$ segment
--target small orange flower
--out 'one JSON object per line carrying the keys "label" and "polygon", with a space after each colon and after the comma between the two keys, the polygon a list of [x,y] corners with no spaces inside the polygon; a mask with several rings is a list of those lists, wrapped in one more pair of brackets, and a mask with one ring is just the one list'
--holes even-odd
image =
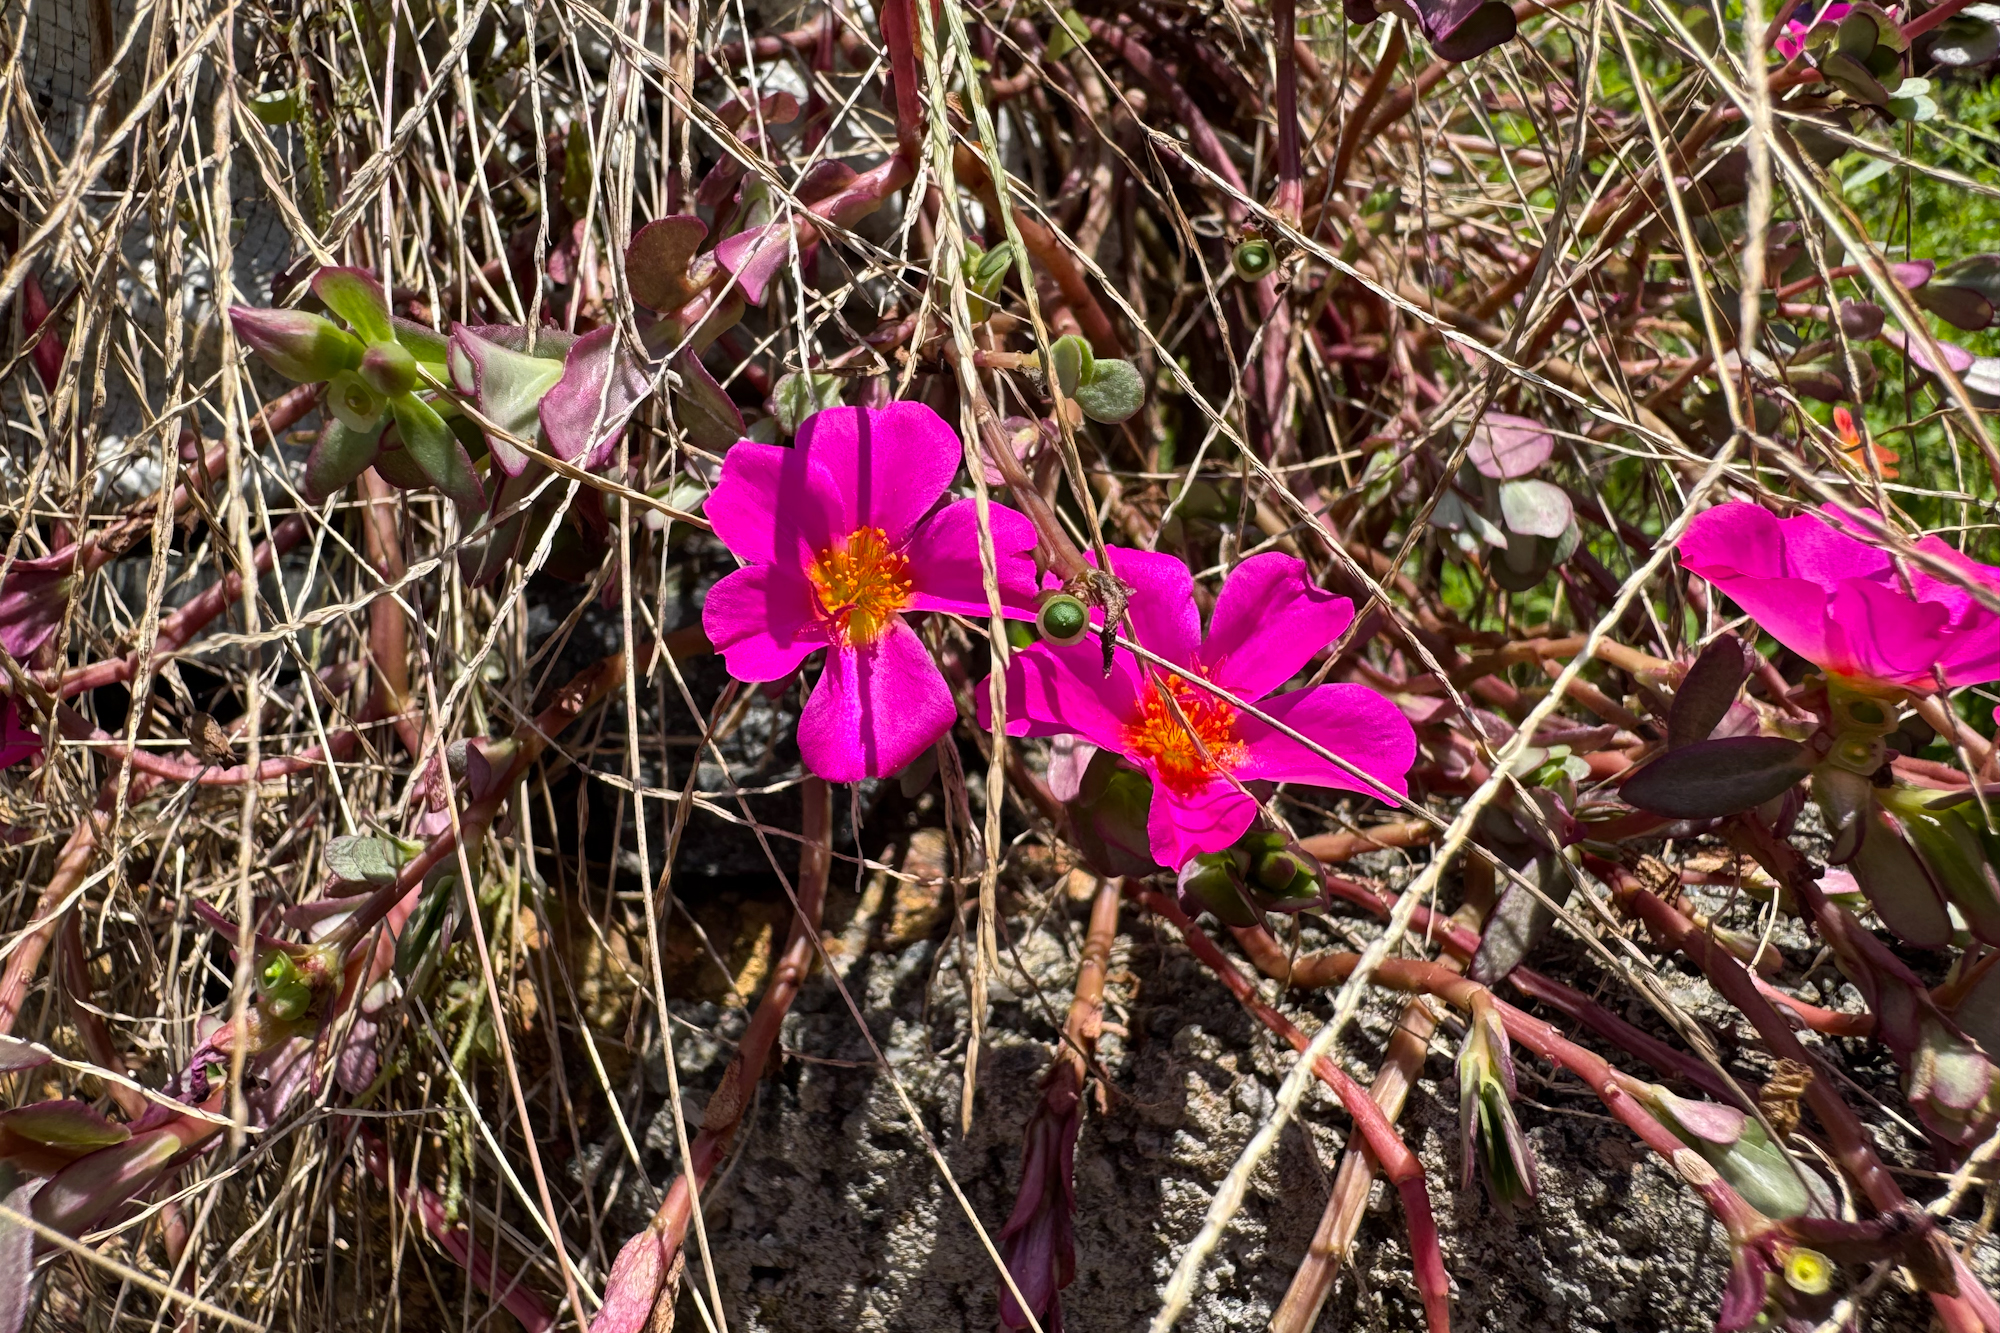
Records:
{"label": "small orange flower", "polygon": [[1833,421],[1844,453],[1851,465],[1864,474],[1868,471],[1867,458],[1863,448],[1871,449],[1883,480],[1895,480],[1899,474],[1895,465],[1899,460],[1899,454],[1878,444],[1864,445],[1860,430],[1851,412],[1844,405],[1833,408]]}

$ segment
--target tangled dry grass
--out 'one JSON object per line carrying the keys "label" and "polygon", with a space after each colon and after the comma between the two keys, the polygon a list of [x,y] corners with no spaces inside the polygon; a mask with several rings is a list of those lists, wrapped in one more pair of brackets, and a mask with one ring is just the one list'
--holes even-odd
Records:
{"label": "tangled dry grass", "polygon": [[[962,1012],[954,1104],[916,1106],[851,998],[871,1067],[911,1116],[907,1171],[937,1173],[993,1266],[964,1276],[969,1323],[1059,1328],[1050,1275],[1023,1268],[1022,1218],[1038,1218],[1045,1267],[1069,1228],[1065,1138],[1120,1095],[1095,1053],[1112,939],[1166,920],[1275,1033],[1304,1048],[1193,1231],[1158,1256],[1159,1329],[1204,1298],[1199,1273],[1292,1114],[1356,1124],[1305,1099],[1372,993],[1430,989],[1498,1028],[1488,1003],[1419,968],[1518,889],[1513,924],[1583,942],[1607,991],[1587,1000],[1534,973],[1519,1004],[1646,1076],[1736,1099],[1803,1157],[1847,1169],[1844,1222],[1922,1229],[1864,1173],[1864,1131],[1784,1087],[1786,1058],[1841,1060],[1872,983],[1845,992],[1806,936],[1766,974],[1820,1030],[1809,1058],[1759,1021],[1771,1004],[1710,976],[1755,1032],[1725,1058],[1659,979],[1668,954],[1705,958],[1726,918],[1772,930],[1797,850],[1771,842],[1761,877],[1713,820],[1630,827],[1565,860],[1535,838],[1564,816],[1660,749],[1689,664],[1731,614],[1673,561],[1671,541],[1714,500],[1868,505],[1898,552],[1926,532],[1992,560],[1999,461],[1987,413],[2000,373],[1980,352],[1979,283],[1949,265],[1980,252],[1996,178],[1973,108],[1987,65],[1937,53],[1963,4],[1891,15],[1878,34],[1895,67],[1834,79],[1835,51],[1767,58],[1788,13],[1643,1],[1398,8],[1147,0],[1128,6],[469,0],[15,0],[0,17],[0,195],[2,620],[55,627],[8,653],[0,1001],[11,1108],[69,1098],[183,1148],[70,1235],[10,1175],[4,1327],[478,1328],[756,1326],[774,1316],[722,1285],[694,1193],[728,1190],[732,1143],[760,1075],[822,1056],[779,1040],[790,995],[889,933],[945,942],[929,991]],[[698,608],[731,561],[697,514],[723,448],[682,410],[705,366],[743,430],[789,436],[802,406],[923,399],[986,453],[970,482],[1045,518],[1045,544],[1173,552],[1207,589],[1250,554],[1282,550],[1357,604],[1358,621],[1310,670],[1395,697],[1423,742],[1407,805],[1291,787],[1271,806],[1326,868],[1390,845],[1422,867],[1393,901],[1359,871],[1306,918],[1365,928],[1366,953],[1312,975],[1290,942],[1239,921],[1233,959],[1140,876],[1094,879],[1047,740],[994,744],[974,700],[996,652],[986,624],[939,616],[926,631],[962,713],[934,768],[832,790],[799,765],[799,686],[735,683],[707,653]],[[303,479],[325,402],[248,355],[227,308],[296,306],[323,265],[366,269],[414,325],[640,330],[652,317],[628,247],[646,222],[692,213],[721,237],[777,238],[718,261],[753,294],[694,359],[657,363],[613,458],[548,464],[484,513],[375,467],[328,500]],[[1086,939],[1037,1112],[1021,1127],[1024,1212],[980,1212],[942,1152],[982,1112],[980,1053],[1005,940],[1055,913]],[[1426,1177],[1391,1127],[1440,1016],[1415,999],[1373,1085],[1376,1105],[1274,1328],[1313,1328],[1378,1169],[1418,1208]],[[1899,772],[1942,791],[1993,783],[1992,692],[1954,687],[1913,700]],[[1954,1120],[1900,1186],[1968,1252],[1993,1221],[1990,1105]],[[1854,1318],[1899,1284],[1943,1293],[1953,1266],[1878,1232],[1828,1241]],[[319,937],[390,921],[306,980],[313,1025],[215,1045],[272,1012],[271,944]],[[1121,422],[1090,421],[1040,370],[1066,335],[1135,368],[1144,406]],[[1917,955],[1880,930],[1973,1041],[2000,1028],[1963,1005],[1987,946]],[[685,1014],[731,1012],[737,1060],[688,1090],[673,1043],[715,1042]],[[1781,718],[1811,665],[1765,641],[1745,699]],[[1771,905],[1692,924],[1673,905],[1684,884],[1762,889]],[[2000,1320],[1961,1260],[1936,1313],[1954,1329]],[[1591,1021],[1636,1012],[1681,1053],[1647,1073],[1636,1036]],[[824,897],[874,877],[842,931],[819,928]],[[1408,1318],[1450,1291],[1417,1257]]]}

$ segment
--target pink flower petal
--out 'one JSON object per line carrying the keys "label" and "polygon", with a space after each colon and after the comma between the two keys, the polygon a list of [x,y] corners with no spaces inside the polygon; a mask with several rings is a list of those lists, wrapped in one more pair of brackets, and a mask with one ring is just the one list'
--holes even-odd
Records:
{"label": "pink flower petal", "polygon": [[819,553],[851,533],[846,506],[832,476],[799,450],[744,441],[732,447],[725,456],[722,476],[703,508],[717,536],[739,559],[753,563],[775,563],[804,571]]}
{"label": "pink flower petal", "polygon": [[884,408],[834,407],[809,416],[799,427],[796,447],[829,473],[844,501],[850,529],[869,525],[883,530],[892,548],[901,548],[918,524],[944,496],[965,457],[959,437],[934,411],[920,403],[902,400]]}
{"label": "pink flower petal", "polygon": [[1199,616],[1194,599],[1192,577],[1184,561],[1170,554],[1109,546],[1113,574],[1134,588],[1128,610],[1139,642],[1152,652],[1178,665],[1193,664],[1201,642]]}
{"label": "pink flower petal", "polygon": [[1832,597],[1827,613],[1829,657],[1817,664],[1840,674],[1902,684],[1933,686],[1932,664],[1941,660],[1942,631],[1949,613],[1939,604],[1913,601],[1899,589],[1856,579],[1843,581]]}
{"label": "pink flower petal", "polygon": [[[1077,734],[1096,746],[1124,753],[1126,723],[1136,712],[1142,681],[1134,657],[1122,650],[1117,653],[1109,677],[1102,670],[1101,648],[1094,639],[1061,648],[1044,641],[1013,655],[1010,664],[1007,694],[1008,732],[1013,735]],[[982,726],[991,726],[986,689],[977,690]]]}
{"label": "pink flower petal", "polygon": [[66,611],[70,586],[76,564],[77,548],[73,543],[46,557],[14,560],[0,586],[0,644],[17,660],[25,661],[54,635]]}
{"label": "pink flower petal", "polygon": [[751,683],[780,680],[794,672],[809,654],[830,644],[814,587],[800,572],[779,565],[753,565],[732,572],[710,589],[703,607],[703,628],[733,678]]}
{"label": "pink flower petal", "polygon": [[[910,559],[908,572],[914,589],[909,604],[916,610],[952,611],[979,618],[990,615],[979,554],[976,500],[966,499],[952,503],[925,520],[913,531],[904,552]],[[1032,555],[1037,539],[1032,522],[1016,511],[998,504],[989,506],[989,520],[996,562],[996,580],[1003,608],[1030,620],[1036,614],[1036,577]]]}
{"label": "pink flower petal", "polygon": [[[1416,738],[1410,723],[1390,701],[1366,687],[1352,684],[1328,684],[1263,701],[1258,709],[1344,759],[1394,793],[1407,793],[1406,775],[1416,758]],[[1299,782],[1382,797],[1383,792],[1265,723],[1246,715],[1238,718],[1237,731],[1248,747],[1248,757],[1236,771],[1239,779]]]}
{"label": "pink flower petal", "polygon": [[1258,700],[1294,676],[1313,656],[1343,633],[1354,617],[1352,601],[1312,585],[1304,561],[1275,551],[1245,561],[1230,573],[1217,599],[1207,638],[1197,657],[1211,680],[1247,700]]}
{"label": "pink flower petal", "polygon": [[1256,818],[1257,804],[1254,799],[1226,781],[1219,779],[1186,794],[1174,791],[1168,784],[1155,780],[1148,822],[1148,832],[1152,854],[1162,866],[1177,868],[1196,854],[1223,851],[1245,834]]}
{"label": "pink flower petal", "polygon": [[865,650],[837,646],[829,651],[823,671],[801,713],[798,735],[802,758],[810,771],[830,782],[852,782],[894,774],[950,730],[957,710],[943,676],[914,632],[897,616],[879,640]]}
{"label": "pink flower petal", "polygon": [[42,738],[25,723],[19,698],[9,696],[0,719],[0,769],[6,769],[42,754],[44,746]]}

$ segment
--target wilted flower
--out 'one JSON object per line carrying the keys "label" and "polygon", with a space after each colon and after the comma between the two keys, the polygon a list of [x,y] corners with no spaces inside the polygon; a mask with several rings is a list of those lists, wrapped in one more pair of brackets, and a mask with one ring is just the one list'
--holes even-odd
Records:
{"label": "wilted flower", "polygon": [[[1678,543],[1683,565],[1730,597],[1781,643],[1831,673],[1854,680],[1920,691],[1934,690],[1934,665],[1951,689],[2000,679],[2000,614],[1980,604],[1969,591],[1912,564],[1908,572],[1914,598],[1906,591],[1887,551],[1836,529],[1824,517],[1808,514],[1782,520],[1754,503],[1731,503],[1712,508],[1695,519]],[[1925,537],[1915,547],[1961,571],[1967,580],[2000,593],[2000,569],[1974,562],[1935,537]],[[1830,507],[1822,512],[1838,518],[1840,511]]]}
{"label": "wilted flower", "polygon": [[18,697],[10,696],[0,714],[0,769],[9,768],[40,755],[44,749],[43,738],[25,722],[21,702]]}
{"label": "wilted flower", "polygon": [[[721,541],[746,564],[711,588],[703,612],[703,627],[737,680],[781,681],[819,649],[828,649],[824,668],[801,713],[798,742],[807,768],[829,781],[847,782],[895,773],[944,735],[957,715],[950,690],[926,648],[904,619],[908,612],[949,611],[982,618],[989,614],[979,550],[976,502],[968,498],[938,507],[964,456],[958,438],[930,408],[906,401],[881,409],[843,407],[818,413],[802,423],[794,448],[743,442],[733,446],[704,511]],[[1004,604],[1021,616],[1033,615],[1033,526],[1020,514],[996,504],[989,509],[998,588]]]}
{"label": "wilted flower", "polygon": [[[1074,1150],[1080,1126],[1080,1099],[1073,1065],[1060,1061],[1051,1071],[1041,1100],[1025,1132],[1021,1180],[1015,1207],[1000,1234],[1000,1250],[1008,1270],[1041,1327],[1049,1333],[1060,1333],[1062,1318],[1058,1292],[1075,1278],[1075,1245],[1072,1219],[1076,1206],[1073,1178]],[[1007,1330],[1028,1328],[1028,1321],[1013,1293],[1003,1285],[1000,1295],[1000,1325]]]}
{"label": "wilted flower", "polygon": [[1475,1005],[1457,1061],[1463,1170],[1462,1189],[1470,1186],[1475,1173],[1482,1175],[1494,1204],[1505,1207],[1531,1202],[1537,1191],[1536,1163],[1511,1107],[1518,1090],[1510,1045],[1499,1010],[1489,1001]]}
{"label": "wilted flower", "polygon": [[0,582],[0,646],[16,659],[24,662],[52,637],[64,617],[75,578],[78,550],[74,543],[46,557],[16,560],[8,568],[4,582]]}
{"label": "wilted flower", "polygon": [[[1099,646],[1089,640],[1065,647],[1043,641],[1013,657],[1008,680],[1009,731],[1017,735],[1073,734],[1125,758],[1153,782],[1148,827],[1152,855],[1159,865],[1179,868],[1197,854],[1223,851],[1241,837],[1256,817],[1257,803],[1239,784],[1257,780],[1298,782],[1375,794],[1401,793],[1416,750],[1413,728],[1390,702],[1363,685],[1327,684],[1266,699],[1344,630],[1353,617],[1352,603],[1311,585],[1303,561],[1276,552],[1257,556],[1236,567],[1223,586],[1204,642],[1187,566],[1173,556],[1113,547],[1112,572],[1135,589],[1129,612],[1140,643],[1175,666],[1160,672],[1120,648],[1106,674]],[[1368,775],[1360,778],[1201,687],[1205,679],[1260,709]]]}

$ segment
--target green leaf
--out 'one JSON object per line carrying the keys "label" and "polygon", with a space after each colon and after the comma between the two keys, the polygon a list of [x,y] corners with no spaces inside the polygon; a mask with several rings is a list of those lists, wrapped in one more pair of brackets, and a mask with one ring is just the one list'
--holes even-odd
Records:
{"label": "green leaf", "polygon": [[837,376],[805,372],[793,372],[781,378],[772,394],[781,430],[787,435],[795,433],[804,420],[820,411],[840,404],[844,382]]}
{"label": "green leaf", "polygon": [[1706,740],[1666,752],[1632,774],[1621,786],[1622,799],[1636,808],[1675,819],[1714,819],[1748,810],[1789,790],[1809,772],[1810,758],[1804,746],[1784,738],[1756,736]]}
{"label": "green leaf", "polygon": [[1930,57],[1939,64],[1952,67],[1967,67],[1986,63],[2000,53],[2000,30],[1987,20],[1962,13],[1942,23],[1934,34],[1929,50]]}
{"label": "green leaf", "polygon": [[325,852],[328,872],[344,882],[383,885],[394,883],[409,858],[402,844],[391,838],[357,835],[347,835],[332,839]]}
{"label": "green leaf", "polygon": [[412,393],[394,399],[391,405],[405,452],[429,481],[463,509],[476,510],[484,507],[484,491],[468,455],[434,408]]}
{"label": "green leaf", "polygon": [[387,422],[379,421],[370,429],[356,431],[338,417],[326,421],[306,461],[302,482],[302,490],[306,498],[314,503],[321,503],[347,486],[376,460]]}
{"label": "green leaf", "polygon": [[1856,101],[1867,105],[1882,106],[1889,101],[1889,93],[1861,61],[1840,50],[1827,55],[1821,62],[1820,71],[1823,77]]}
{"label": "green leaf", "polygon": [[1503,482],[1498,489],[1502,517],[1508,529],[1515,533],[1551,538],[1559,536],[1569,525],[1572,518],[1572,507],[1567,495],[1559,486],[1533,479],[1520,479]]}
{"label": "green leaf", "polygon": [[1073,396],[1085,413],[1093,419],[1108,424],[1122,422],[1138,412],[1144,401],[1144,383],[1136,368],[1123,359],[1096,359],[1082,382],[1078,384]]}
{"label": "green leaf", "polygon": [[1071,334],[1058,339],[1051,347],[1052,377],[1065,397],[1075,397],[1078,387],[1089,379],[1094,367],[1094,356],[1087,342],[1078,335]]}
{"label": "green leaf", "polygon": [[291,123],[299,119],[300,105],[296,92],[289,88],[255,95],[249,99],[248,106],[253,116],[261,123],[267,126],[277,126]]}
{"label": "green leaf", "polygon": [[372,274],[359,268],[325,267],[317,272],[311,282],[312,291],[326,307],[345,321],[364,343],[390,342],[395,338],[389,304],[380,284]]}
{"label": "green leaf", "polygon": [[1073,8],[1065,8],[1061,14],[1061,21],[1053,30],[1045,48],[1045,59],[1052,61],[1060,60],[1072,51],[1086,44],[1091,36],[1087,21]]}

